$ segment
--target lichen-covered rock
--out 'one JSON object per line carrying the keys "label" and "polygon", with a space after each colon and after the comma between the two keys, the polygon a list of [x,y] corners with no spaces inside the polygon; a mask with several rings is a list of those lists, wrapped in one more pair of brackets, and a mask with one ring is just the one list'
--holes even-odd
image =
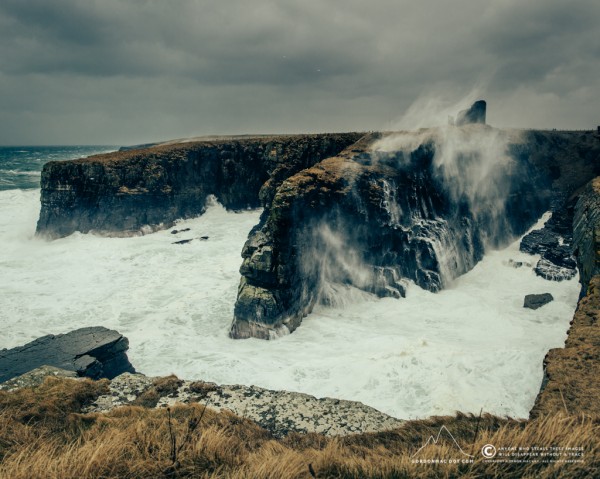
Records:
{"label": "lichen-covered rock", "polygon": [[[97,398],[95,402],[86,408],[85,412],[107,412],[119,406],[139,403],[139,399],[149,391],[156,400],[153,407],[163,408],[178,403],[200,402],[210,408],[218,410],[225,409],[255,422],[280,438],[292,432],[307,433],[318,433],[330,436],[346,435],[355,433],[384,431],[396,428],[405,421],[394,418],[361,403],[330,398],[317,398],[306,394],[284,391],[275,391],[253,386],[231,385],[218,385],[210,382],[177,380],[175,383],[171,378],[149,378],[142,375],[125,373],[113,379],[110,384],[110,392]],[[156,385],[166,380],[175,387],[156,389]]]}

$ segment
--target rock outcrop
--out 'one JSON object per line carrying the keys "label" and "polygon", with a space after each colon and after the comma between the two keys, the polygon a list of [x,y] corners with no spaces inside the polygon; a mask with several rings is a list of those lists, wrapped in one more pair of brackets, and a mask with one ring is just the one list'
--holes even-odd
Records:
{"label": "rock outcrop", "polygon": [[372,432],[388,430],[400,426],[404,421],[387,415],[359,402],[327,398],[319,398],[306,394],[293,392],[269,390],[255,386],[223,385],[201,381],[180,380],[173,376],[165,378],[152,378],[139,374],[126,374],[114,378],[111,382],[109,393],[100,397],[85,410],[89,412],[105,412],[122,405],[145,405],[149,407],[166,407],[178,403],[201,402],[211,409],[220,410],[225,409],[255,422],[280,438],[292,432],[305,433],[318,433],[330,436],[337,436],[365,432]]}
{"label": "rock outcrop", "polygon": [[124,372],[135,372],[127,357],[128,340],[116,331],[107,329],[103,327],[89,327],[75,330],[65,334],[49,335],[39,338],[25,345],[11,349],[0,350],[0,382],[4,382],[44,365],[51,366],[74,372],[79,376],[86,376],[94,379],[103,378],[112,378]]}
{"label": "rock outcrop", "polygon": [[[552,209],[554,213],[543,234],[527,236],[528,251],[544,254],[535,270],[549,279],[566,279],[575,276],[575,265],[571,246],[573,207],[573,194],[600,171],[600,141],[590,132],[501,132],[482,125],[469,125],[440,132],[432,130],[403,134],[409,141],[396,151],[384,152],[372,150],[381,135],[366,136],[336,157],[328,159],[287,179],[277,190],[271,203],[266,203],[261,222],[251,233],[243,251],[242,275],[230,335],[235,338],[256,337],[270,339],[294,330],[317,302],[333,303],[341,290],[354,287],[382,296],[403,297],[406,279],[432,291],[437,291],[448,281],[472,268],[482,257],[485,245],[500,246],[526,231],[545,210]],[[500,169],[495,183],[471,185],[475,193],[465,184],[486,155],[486,148],[498,147],[498,136],[505,148],[494,161],[501,162],[501,155],[507,154],[511,159],[503,165],[487,164],[489,170]],[[444,161],[445,148],[454,148],[457,165],[442,166],[434,160],[439,149]],[[444,173],[443,166],[461,172],[451,179]],[[485,189],[499,184],[503,187],[490,196]],[[450,134],[450,147],[435,138]],[[458,142],[469,146],[456,155]]]}
{"label": "rock outcrop", "polygon": [[[451,180],[439,173],[439,165],[434,161],[440,133],[434,131],[411,150],[380,151],[372,149],[379,136],[365,137],[336,157],[328,159],[287,179],[278,189],[270,206],[266,208],[260,223],[252,232],[243,250],[242,276],[230,335],[235,338],[257,337],[269,339],[294,330],[317,302],[332,303],[341,289],[355,287],[381,296],[402,297],[408,279],[427,290],[438,291],[447,282],[471,269],[483,256],[485,244],[501,245],[525,231],[550,205],[547,175],[534,170],[527,157],[520,158],[500,173],[507,189],[503,193],[501,211],[497,210],[498,197],[477,196],[476,212],[464,191],[457,195]],[[496,135],[486,127],[474,125],[457,135]],[[457,159],[466,168],[481,160],[477,154],[470,151]]]}
{"label": "rock outcrop", "polygon": [[[308,394],[270,390],[254,386],[230,385],[219,385],[210,382],[181,380],[174,376],[154,378],[139,374],[123,373],[111,380],[106,393],[96,397],[94,401],[83,408],[82,412],[93,413],[105,413],[121,406],[141,406],[149,408],[164,408],[178,404],[200,403],[211,409],[219,411],[227,410],[256,423],[278,437],[283,437],[292,432],[301,433],[316,433],[328,436],[345,436],[351,434],[386,431],[397,428],[405,422],[358,402],[329,398],[317,398]],[[44,366],[0,384],[0,390],[11,391],[39,386],[47,376],[80,379],[74,372],[53,367]]]}
{"label": "rock outcrop", "polygon": [[587,286],[593,276],[600,274],[600,176],[588,183],[581,193],[575,207],[574,220],[574,247],[578,263],[582,286],[582,293],[585,294]]}
{"label": "rock outcrop", "polygon": [[577,271],[577,266],[573,251],[573,205],[571,201],[570,204],[562,206],[553,212],[552,217],[545,223],[543,228],[531,232],[522,239],[519,250],[529,253],[542,255],[534,269],[535,273],[544,279],[557,281],[568,280],[574,277]]}
{"label": "rock outcrop", "polygon": [[487,105],[484,100],[478,100],[468,109],[460,111],[457,116],[455,123],[456,126],[461,126],[469,124],[486,124],[486,109]]}
{"label": "rock outcrop", "polygon": [[[42,176],[42,205],[37,233],[54,238],[76,231],[123,235],[169,226],[174,220],[203,213],[208,195],[214,195],[228,209],[264,206],[260,223],[252,230],[242,252],[241,279],[230,336],[268,338],[294,330],[316,302],[335,303],[340,293],[353,287],[382,296],[403,297],[408,280],[434,292],[478,263],[487,247],[497,247],[525,232],[544,211],[552,208],[553,216],[543,230],[525,238],[523,250],[542,255],[535,272],[549,279],[566,279],[575,275],[571,226],[577,190],[600,173],[600,142],[594,132],[500,131],[477,123],[485,116],[485,102],[477,102],[464,116],[464,126],[404,133],[405,143],[395,150],[374,149],[374,144],[394,135],[338,134],[216,138],[195,142],[164,144],[145,150],[133,150],[68,162],[48,162]],[[188,237],[176,240],[177,245],[188,243]]]}
{"label": "rock outcrop", "polygon": [[260,206],[272,196],[274,190],[285,178],[326,158],[335,155],[361,137],[360,133],[224,138],[194,142],[159,145],[145,150],[131,150],[95,156],[74,161],[46,163],[42,172],[41,187],[41,210],[36,234],[51,238],[66,236],[76,231],[95,232],[112,235],[128,235],[168,227],[177,219],[195,216],[204,213],[207,198],[213,194],[227,209],[238,210]]}
{"label": "rock outcrop", "polygon": [[559,413],[597,416],[600,412],[600,403],[598,399],[600,392],[600,275],[594,275],[586,287],[587,294],[579,301],[564,348],[551,349],[544,359],[544,378],[541,391],[530,414],[531,418]]}

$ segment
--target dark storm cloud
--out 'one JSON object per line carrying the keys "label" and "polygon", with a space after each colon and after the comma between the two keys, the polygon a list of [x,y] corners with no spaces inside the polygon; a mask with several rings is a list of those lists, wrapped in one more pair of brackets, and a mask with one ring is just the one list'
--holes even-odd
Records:
{"label": "dark storm cloud", "polygon": [[0,143],[31,142],[132,142],[209,133],[375,129],[389,127],[418,96],[433,93],[452,102],[476,86],[492,102],[489,117],[505,124],[521,122],[542,126],[549,112],[561,114],[561,126],[579,126],[593,120],[599,106],[593,90],[599,71],[598,1],[512,0],[397,1],[307,1],[105,0],[3,0],[0,6]]}
{"label": "dark storm cloud", "polygon": [[489,10],[482,23],[479,32],[483,47],[491,54],[498,65],[497,83],[506,88],[511,88],[518,84],[541,81],[561,70],[577,79],[579,68],[591,62],[598,73],[598,63],[597,50],[600,43],[600,32],[598,28],[598,21],[600,17],[600,5],[596,0],[569,2],[558,0],[537,0],[528,2],[499,2],[500,6]]}
{"label": "dark storm cloud", "polygon": [[319,17],[319,12],[288,7],[283,8],[274,3],[248,8],[247,2],[188,2],[133,2],[111,1],[86,4],[69,0],[40,1],[7,1],[3,10],[10,20],[9,38],[3,45],[3,56],[9,59],[5,71],[11,74],[36,73],[60,73],[96,76],[187,76],[201,83],[286,83],[314,81],[323,77],[356,73],[368,63],[369,37],[354,30],[323,31],[327,20]]}

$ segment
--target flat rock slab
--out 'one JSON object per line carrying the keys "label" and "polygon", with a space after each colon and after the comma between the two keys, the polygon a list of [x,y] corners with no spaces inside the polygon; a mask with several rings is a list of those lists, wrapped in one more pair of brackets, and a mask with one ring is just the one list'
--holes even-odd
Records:
{"label": "flat rock slab", "polygon": [[74,372],[79,376],[85,376],[96,379],[101,378],[112,378],[124,372],[135,372],[127,357],[128,340],[116,331],[101,327],[86,327],[65,334],[49,335],[37,339],[25,345],[11,349],[4,349],[0,351],[0,382],[4,382],[45,365],[52,366]]}
{"label": "flat rock slab", "polygon": [[524,303],[523,308],[535,309],[534,310],[539,308],[554,300],[553,296],[549,293],[544,293],[542,294],[532,294],[526,295],[524,299]]}
{"label": "flat rock slab", "polygon": [[[330,436],[347,435],[357,433],[385,431],[399,427],[404,421],[390,416],[359,402],[327,398],[317,398],[307,394],[285,391],[275,391],[254,386],[232,385],[219,385],[207,382],[182,380],[177,383],[177,387],[160,397],[156,406],[159,408],[181,403],[199,402],[214,410],[229,410],[237,415],[250,419],[280,438],[292,432],[305,433],[318,433]],[[125,373],[112,380],[110,386],[110,393],[99,397],[92,406],[87,408],[85,412],[105,412],[119,406],[135,403],[136,399],[153,386],[155,379],[138,374]]]}

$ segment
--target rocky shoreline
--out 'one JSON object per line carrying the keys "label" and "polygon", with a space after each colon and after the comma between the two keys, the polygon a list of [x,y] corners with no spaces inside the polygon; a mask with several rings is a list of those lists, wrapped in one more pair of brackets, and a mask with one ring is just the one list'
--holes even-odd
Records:
{"label": "rocky shoreline", "polygon": [[[406,277],[434,292],[442,287],[442,263],[430,240],[444,238],[444,246],[461,253],[461,262],[452,265],[455,276],[466,272],[483,256],[483,237],[494,230],[486,218],[477,217],[467,206],[450,202],[448,194],[437,187],[430,166],[435,146],[426,142],[408,152],[393,155],[373,153],[372,146],[382,135],[353,133],[224,139],[159,145],[143,151],[136,149],[74,161],[47,163],[42,176],[42,207],[37,234],[54,238],[79,230],[119,235],[165,227],[176,219],[202,214],[207,196],[214,195],[230,210],[262,205],[266,209],[243,249],[240,285],[231,337],[269,339],[294,330],[320,297],[320,271],[298,259],[310,245],[324,258],[358,250],[361,264],[369,267],[360,281],[349,271],[330,279],[383,296],[403,297]],[[545,378],[531,415],[535,417],[562,409],[598,412],[593,398],[598,390],[598,330],[600,195],[600,137],[590,132],[540,132],[501,133],[520,139],[509,144],[514,162],[507,204],[507,237],[522,233],[548,207],[554,214],[544,227],[524,237],[521,250],[542,256],[534,270],[548,280],[570,279],[579,268],[583,292],[564,348],[551,350],[544,361]],[[46,376],[110,378],[109,393],[99,397],[86,412],[105,412],[124,404],[164,408],[178,402],[199,402],[217,410],[226,409],[252,420],[279,437],[293,432],[341,435],[394,429],[404,422],[360,403],[241,385],[224,385],[174,378],[150,378],[135,372],[126,357],[127,340],[115,331],[91,327],[64,335],[46,336],[20,348],[0,351],[0,389],[9,390],[39,383]],[[340,251],[327,249],[340,231],[348,241]],[[538,307],[540,298],[528,298],[529,307]],[[471,125],[472,131],[489,131],[485,125]],[[420,219],[410,224],[403,222],[407,217]]]}

